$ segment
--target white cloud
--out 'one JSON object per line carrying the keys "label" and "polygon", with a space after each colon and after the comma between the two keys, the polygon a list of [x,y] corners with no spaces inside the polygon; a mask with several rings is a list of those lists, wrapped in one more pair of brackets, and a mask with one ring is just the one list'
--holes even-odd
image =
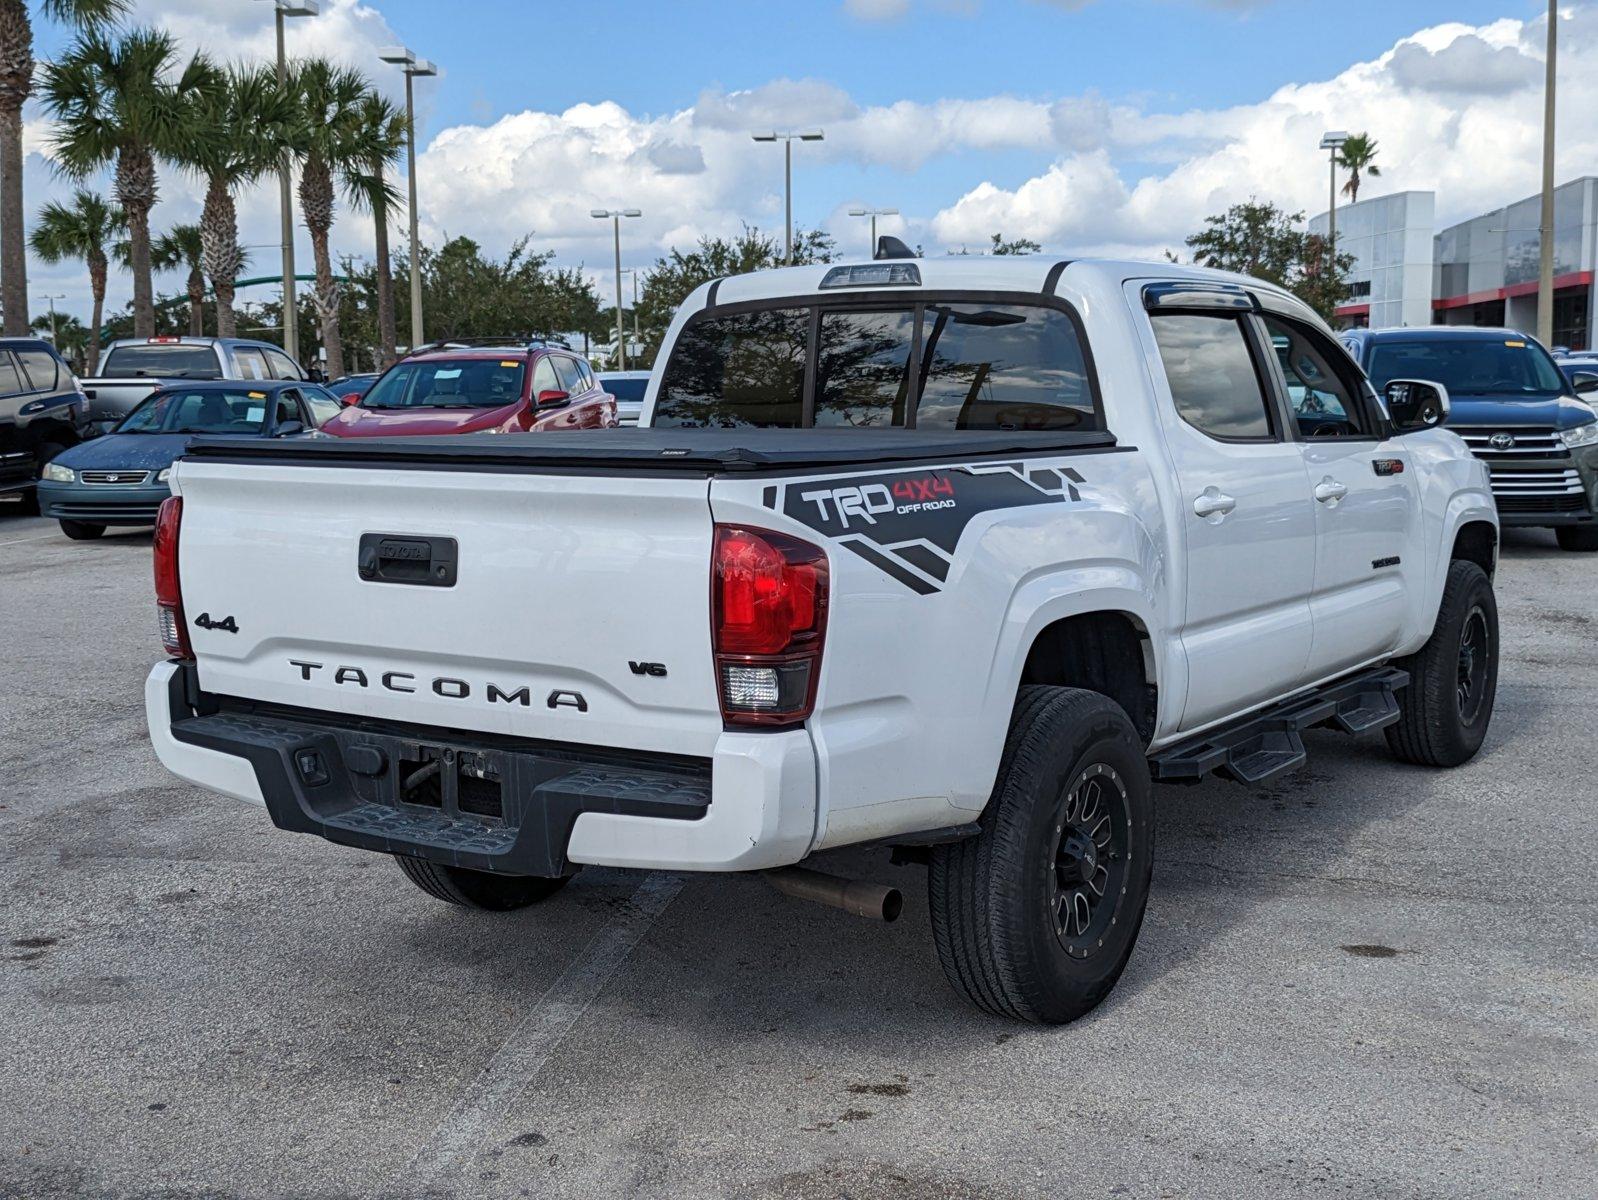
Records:
{"label": "white cloud", "polygon": [[1543,72],[1543,63],[1514,45],[1492,45],[1481,36],[1471,33],[1462,35],[1440,48],[1432,51],[1418,41],[1406,41],[1393,50],[1389,66],[1395,83],[1410,90],[1431,92],[1494,95],[1515,91],[1539,83]]}
{"label": "white cloud", "polygon": [[911,0],[844,0],[844,8],[848,15],[860,20],[871,21],[882,21],[893,20],[903,16],[909,9]]}

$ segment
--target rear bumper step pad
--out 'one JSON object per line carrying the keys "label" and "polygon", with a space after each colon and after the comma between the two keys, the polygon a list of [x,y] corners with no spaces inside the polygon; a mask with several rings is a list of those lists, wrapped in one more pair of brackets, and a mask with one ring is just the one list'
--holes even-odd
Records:
{"label": "rear bumper step pad", "polygon": [[711,799],[710,761],[659,766],[642,757],[635,765],[593,748],[484,737],[481,741],[459,731],[377,728],[366,722],[342,722],[334,715],[215,710],[217,698],[206,697],[196,714],[192,681],[185,688],[181,671],[174,676],[172,736],[178,741],[246,758],[251,763],[273,823],[286,830],[313,833],[337,843],[382,852],[407,854],[454,866],[514,875],[554,877],[571,872],[565,851],[579,814],[598,813],[692,821],[706,815]]}
{"label": "rear bumper step pad", "polygon": [[1301,735],[1304,730],[1323,725],[1350,733],[1362,733],[1380,729],[1399,720],[1396,694],[1410,682],[1407,672],[1390,666],[1363,672],[1252,715],[1235,724],[1203,734],[1163,750],[1149,757],[1153,778],[1163,782],[1197,782],[1213,772],[1242,783],[1258,783],[1302,765],[1307,758]]}

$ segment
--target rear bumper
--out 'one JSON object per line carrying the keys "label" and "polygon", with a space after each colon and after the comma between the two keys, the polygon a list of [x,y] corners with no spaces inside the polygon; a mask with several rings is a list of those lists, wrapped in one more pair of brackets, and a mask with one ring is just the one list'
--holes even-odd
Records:
{"label": "rear bumper", "polygon": [[391,725],[328,713],[266,709],[200,693],[193,667],[169,661],[155,666],[146,683],[146,708],[152,741],[160,761],[178,776],[207,789],[263,805],[279,827],[378,852],[404,853],[457,866],[514,875],[560,876],[583,864],[675,870],[738,871],[793,864],[807,855],[815,836],[816,782],[814,754],[807,733],[723,734],[711,759],[634,754],[587,746],[496,738],[462,731]]}
{"label": "rear bumper", "polygon": [[58,483],[40,480],[36,486],[41,515],[54,519],[108,525],[153,525],[161,504],[171,493],[168,484],[131,486],[117,486]]}
{"label": "rear bumper", "polygon": [[1598,524],[1598,516],[1584,508],[1578,511],[1520,512],[1499,512],[1500,525],[1504,527],[1550,527]]}

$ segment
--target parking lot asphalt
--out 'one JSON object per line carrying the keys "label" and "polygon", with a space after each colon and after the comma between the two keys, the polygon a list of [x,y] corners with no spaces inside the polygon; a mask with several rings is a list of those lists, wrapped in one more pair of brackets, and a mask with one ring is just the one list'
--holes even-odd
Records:
{"label": "parking lot asphalt", "polygon": [[903,886],[905,918],[886,926],[783,898],[754,879],[585,872],[543,907],[501,916],[439,905],[405,882],[391,860],[274,830],[264,811],[182,785],[159,767],[145,737],[141,684],[158,651],[146,531],[80,544],[0,506],[0,1133],[0,1196],[728,1196],[910,1200],[922,1197],[1593,1197],[1598,1160],[1598,557],[1559,553],[1545,532],[1508,533],[1498,584],[1505,646],[1496,715],[1485,751],[1468,767],[1442,774],[1395,764],[1377,737],[1312,734],[1309,766],[1273,786],[1160,789],[1155,889],[1140,943],[1117,992],[1090,1018],[1057,1030],[1014,1025],[972,1012],[943,985],[927,924],[923,869],[857,850],[826,865]]}

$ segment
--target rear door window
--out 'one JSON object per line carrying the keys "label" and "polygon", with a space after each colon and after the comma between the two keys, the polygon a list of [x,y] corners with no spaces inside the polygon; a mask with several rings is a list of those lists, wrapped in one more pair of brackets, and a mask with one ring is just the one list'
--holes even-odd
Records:
{"label": "rear door window", "polygon": [[551,356],[562,387],[569,395],[577,396],[586,390],[576,360],[563,356]]}
{"label": "rear door window", "polygon": [[259,349],[248,347],[234,347],[232,354],[239,378],[262,380],[271,378],[264,356]]}
{"label": "rear door window", "polygon": [[877,427],[903,426],[911,381],[910,364],[914,346],[915,312],[908,309],[899,311],[849,312],[828,310],[821,313],[819,325],[814,426]]}
{"label": "rear door window", "polygon": [[1044,430],[1095,429],[1100,427],[1081,342],[1069,315],[1058,309],[1036,306],[947,303],[928,303],[924,308],[921,395],[916,422],[919,428]]}
{"label": "rear door window", "polygon": [[802,424],[809,318],[806,307],[764,309],[694,321],[681,331],[662,376],[653,419],[654,426],[796,428]]}
{"label": "rear door window", "polygon": [[54,356],[45,350],[25,348],[16,352],[33,391],[52,391],[58,387],[58,363]]}
{"label": "rear door window", "polygon": [[12,356],[9,351],[0,350],[0,395],[10,395],[25,390],[25,386],[22,381]]}
{"label": "rear door window", "polygon": [[291,359],[283,352],[270,348],[264,348],[264,353],[273,378],[284,380],[299,380],[303,377]]}
{"label": "rear door window", "polygon": [[1241,322],[1238,317],[1171,313],[1154,315],[1152,323],[1175,408],[1184,421],[1215,439],[1237,441],[1261,441],[1274,439],[1266,396]]}
{"label": "rear door window", "polygon": [[216,353],[211,346],[172,344],[147,344],[117,347],[111,351],[101,369],[103,376],[167,377],[194,379],[221,379],[222,371]]}

